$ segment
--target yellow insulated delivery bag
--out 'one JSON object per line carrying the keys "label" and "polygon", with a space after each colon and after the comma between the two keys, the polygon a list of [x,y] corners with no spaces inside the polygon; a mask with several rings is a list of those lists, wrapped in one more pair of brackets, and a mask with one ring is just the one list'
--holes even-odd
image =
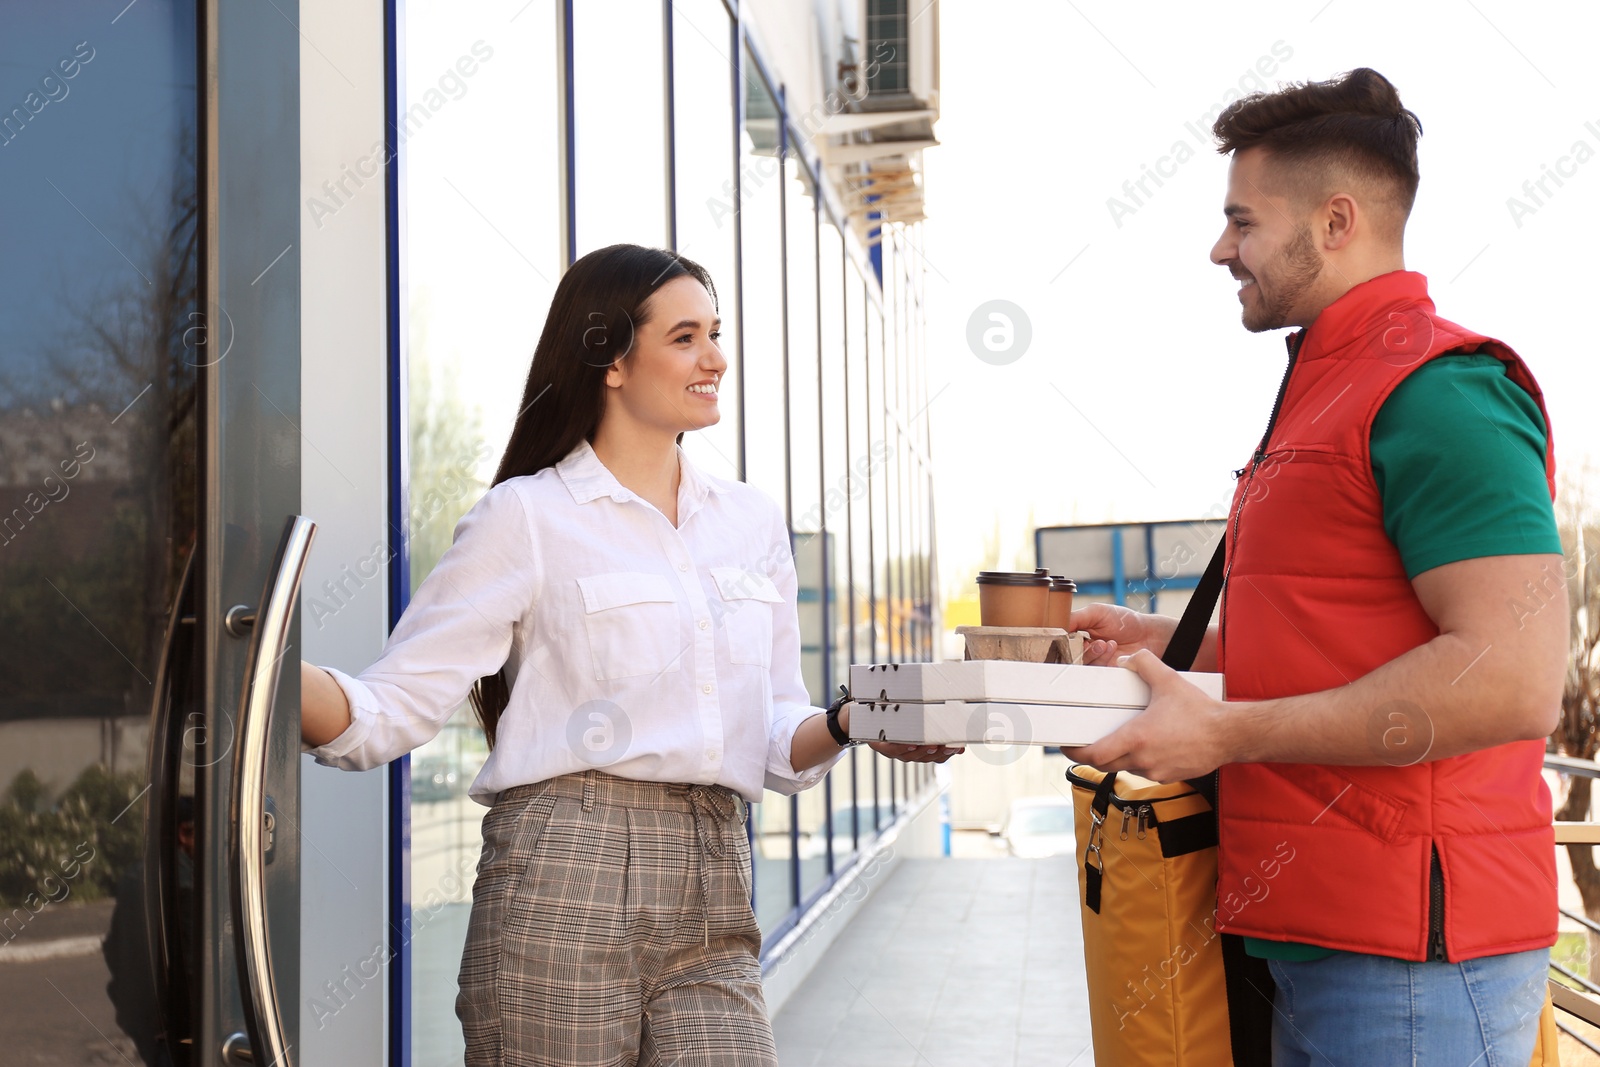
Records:
{"label": "yellow insulated delivery bag", "polygon": [[[1244,1033],[1231,1034],[1223,936],[1216,931],[1216,823],[1210,802],[1187,782],[1160,784],[1123,772],[1107,775],[1087,765],[1073,765],[1066,774],[1073,788],[1083,935],[1095,1060],[1110,1067],[1231,1067],[1235,1048],[1242,1050],[1238,1067],[1248,1062],[1264,1064],[1270,1023],[1264,992],[1242,986],[1250,976],[1236,973],[1235,997],[1245,997]],[[1554,1008],[1547,992],[1529,1067],[1559,1067],[1560,1059]],[[1274,857],[1277,863],[1289,862],[1292,852]]]}
{"label": "yellow insulated delivery bag", "polygon": [[1209,802],[1188,783],[1159,784],[1125,773],[1107,775],[1083,764],[1068,770],[1075,810],[1083,939],[1096,1063],[1124,1067],[1159,1064],[1180,1067],[1227,1067],[1233,1063],[1221,937],[1216,930],[1216,821]]}

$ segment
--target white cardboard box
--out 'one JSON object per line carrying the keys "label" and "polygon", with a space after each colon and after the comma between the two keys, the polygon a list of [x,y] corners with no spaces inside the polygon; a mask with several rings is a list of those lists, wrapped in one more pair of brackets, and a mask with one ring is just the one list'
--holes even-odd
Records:
{"label": "white cardboard box", "polygon": [[[929,664],[861,665],[851,667],[851,736],[858,739],[920,744],[970,744],[993,743],[1065,745],[1085,745],[1121,726],[1149,704],[1149,687],[1133,672],[1123,668],[985,660]],[[1214,699],[1224,699],[1222,675],[1187,671],[1184,677]]]}
{"label": "white cardboard box", "polygon": [[1087,744],[1109,733],[1139,713],[1140,708],[1123,708],[950,700],[936,703],[852,703],[850,715],[851,735],[854,739],[919,744],[965,745],[972,744],[1035,744],[1074,746]]}

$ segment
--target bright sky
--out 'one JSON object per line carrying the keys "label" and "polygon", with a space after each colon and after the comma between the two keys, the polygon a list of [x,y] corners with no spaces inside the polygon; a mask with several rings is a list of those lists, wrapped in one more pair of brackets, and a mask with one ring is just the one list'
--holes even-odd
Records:
{"label": "bright sky", "polygon": [[[1263,430],[1284,362],[1283,331],[1251,335],[1240,326],[1235,282],[1206,256],[1221,229],[1226,160],[1211,149],[1205,116],[1262,61],[1276,80],[1319,80],[1364,64],[1387,75],[1422,123],[1420,191],[1408,230],[1407,267],[1427,275],[1441,315],[1509,342],[1528,360],[1548,395],[1560,462],[1569,470],[1600,454],[1600,420],[1590,414],[1600,388],[1593,329],[1576,321],[1597,291],[1596,239],[1600,236],[1600,75],[1591,54],[1600,33],[1600,8],[1590,4],[1526,5],[1490,0],[1405,5],[1344,0],[1217,5],[1019,2],[1001,5],[941,3],[941,147],[927,153],[930,394],[944,388],[930,408],[939,503],[938,532],[945,595],[959,594],[979,565],[1031,564],[1031,524],[1191,518],[1230,498],[1232,478]],[[996,298],[1017,304],[1031,323],[1031,345],[1018,361],[1000,367],[976,358],[965,341],[969,316]],[[1194,154],[1162,165],[1172,176],[1118,225],[1106,203],[1180,142]],[[1536,205],[1522,189],[1549,165],[1568,172]],[[982,557],[997,520],[1004,538],[999,560]],[[1535,210],[1514,218],[1506,200],[1515,196]]]}

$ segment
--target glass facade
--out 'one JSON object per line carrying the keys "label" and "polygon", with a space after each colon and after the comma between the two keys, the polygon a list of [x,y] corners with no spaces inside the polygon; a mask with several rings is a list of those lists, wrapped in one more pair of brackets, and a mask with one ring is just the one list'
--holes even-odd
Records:
{"label": "glass facade", "polygon": [[[7,103],[0,126],[7,186],[23,197],[0,215],[1,271],[9,297],[0,307],[0,626],[7,686],[0,700],[0,987],[0,1059],[11,1063],[78,1061],[187,1064],[189,1048],[167,1043],[196,1034],[203,1002],[203,872],[217,860],[204,824],[206,787],[222,738],[208,738],[201,659],[195,651],[195,549],[201,514],[199,369],[221,359],[232,333],[202,303],[197,30],[194,7],[160,0],[113,28],[85,3],[11,10],[0,46],[0,85]],[[158,971],[151,944],[165,946]]]}
{"label": "glass facade", "polygon": [[[411,589],[417,587],[448,544],[453,526],[491,481],[554,286],[569,257],[618,241],[667,245],[708,267],[716,284],[728,367],[721,423],[685,438],[685,448],[704,470],[760,486],[787,510],[799,577],[804,677],[813,702],[825,706],[853,663],[932,658],[930,529],[926,420],[921,417],[920,277],[899,228],[883,233],[881,278],[871,241],[845,226],[754,50],[720,0],[630,3],[627,15],[595,23],[597,6],[551,0],[507,0],[475,15],[442,0],[414,0],[404,6],[402,188],[402,268],[408,462],[404,517]],[[459,1063],[461,1038],[452,1006],[484,810],[464,795],[487,752],[469,706],[463,705],[442,735],[410,756],[411,1046],[416,1067]],[[756,912],[770,947],[934,778],[925,764],[907,768],[863,748],[849,752],[822,783],[794,798],[770,794],[751,811]]]}

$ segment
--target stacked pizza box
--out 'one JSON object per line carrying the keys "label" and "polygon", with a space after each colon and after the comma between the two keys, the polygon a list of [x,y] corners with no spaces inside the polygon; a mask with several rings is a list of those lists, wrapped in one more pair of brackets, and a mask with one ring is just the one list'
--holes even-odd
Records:
{"label": "stacked pizza box", "polygon": [[[850,732],[853,739],[918,744],[964,745],[990,743],[1074,746],[1089,744],[1125,723],[1149,704],[1149,686],[1132,671],[1118,667],[976,659],[935,663],[857,665],[850,667]],[[1182,676],[1215,699],[1224,699],[1222,675],[1189,671]]]}

